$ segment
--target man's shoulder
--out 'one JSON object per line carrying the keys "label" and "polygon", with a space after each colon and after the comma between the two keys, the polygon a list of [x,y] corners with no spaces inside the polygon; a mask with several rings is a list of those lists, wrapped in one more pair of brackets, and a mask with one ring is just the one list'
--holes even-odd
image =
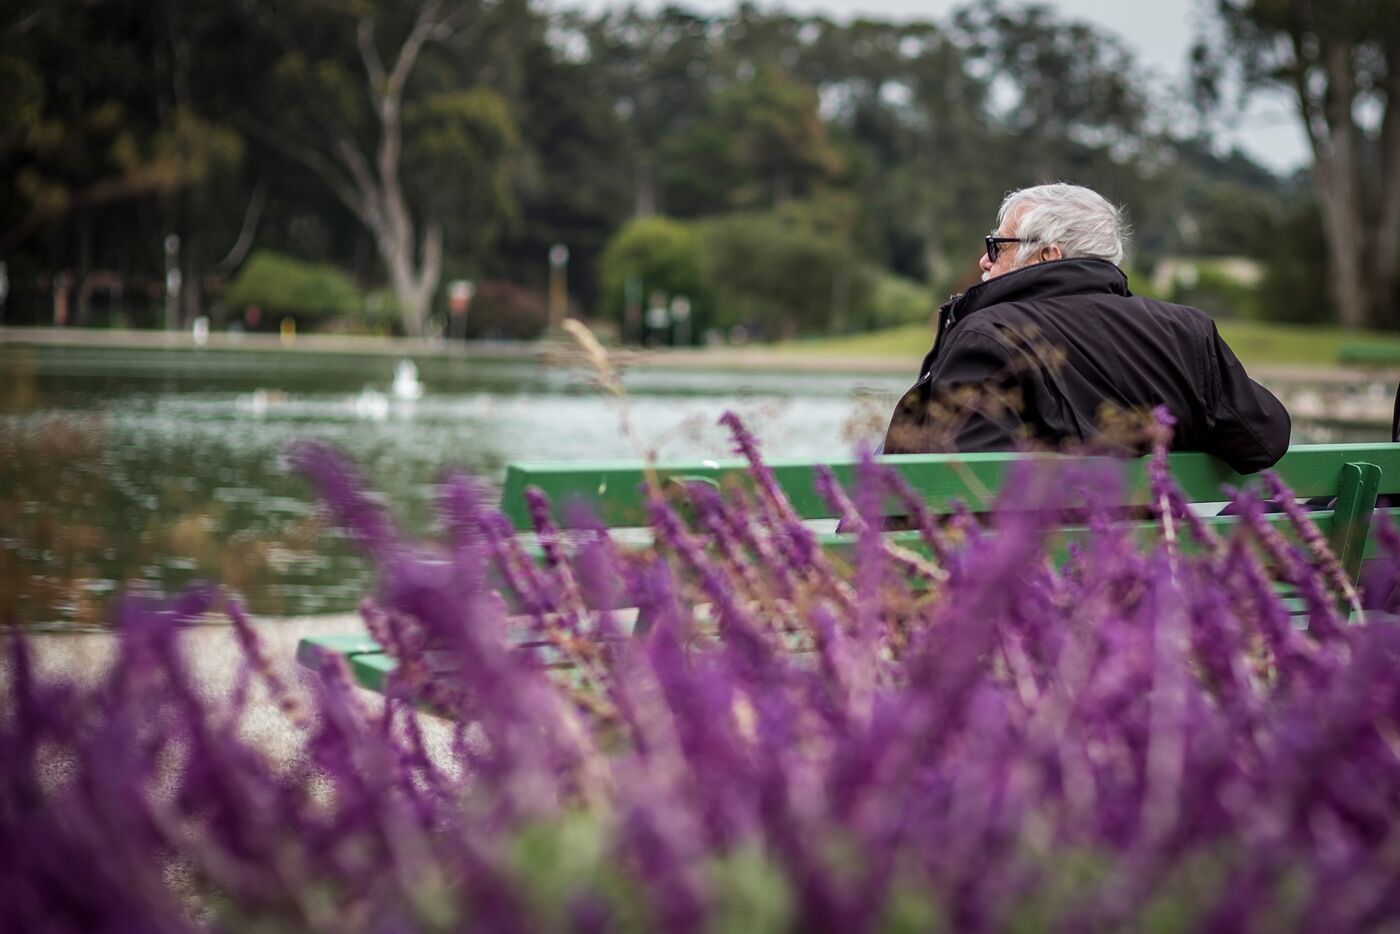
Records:
{"label": "man's shoulder", "polygon": [[976,323],[979,329],[992,332],[1008,326],[1071,315],[1088,305],[1103,313],[1152,318],[1209,334],[1215,329],[1214,319],[1204,311],[1191,306],[1172,303],[1143,296],[1095,293],[1045,298],[1025,298],[989,305],[965,319],[967,324]]}

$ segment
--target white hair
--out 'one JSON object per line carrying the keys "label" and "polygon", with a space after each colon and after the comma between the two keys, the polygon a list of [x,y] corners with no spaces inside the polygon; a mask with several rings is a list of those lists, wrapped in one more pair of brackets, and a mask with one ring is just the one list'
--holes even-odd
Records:
{"label": "white hair", "polygon": [[1115,264],[1121,263],[1125,253],[1125,242],[1129,234],[1124,211],[1093,190],[1080,186],[1063,183],[1052,183],[1022,189],[1009,193],[1001,204],[998,214],[998,227],[1021,210],[1016,235],[1022,239],[1016,257],[1016,265],[1020,266],[1032,257],[1038,249],[1057,245],[1065,258],[1084,257],[1103,259]]}

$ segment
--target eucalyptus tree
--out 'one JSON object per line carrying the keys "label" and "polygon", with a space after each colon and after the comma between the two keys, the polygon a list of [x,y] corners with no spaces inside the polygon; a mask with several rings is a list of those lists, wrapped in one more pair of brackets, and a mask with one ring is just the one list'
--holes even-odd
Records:
{"label": "eucalyptus tree", "polygon": [[490,88],[465,82],[461,58],[471,56],[490,22],[488,11],[473,2],[422,0],[413,4],[346,2],[277,4],[262,10],[262,22],[281,39],[283,51],[271,67],[268,98],[245,119],[260,140],[310,169],[369,232],[399,305],[403,329],[410,335],[421,335],[442,274],[446,238],[455,225],[458,238],[470,238],[511,205],[510,165],[518,133],[505,99]]}
{"label": "eucalyptus tree", "polygon": [[171,232],[183,235],[184,246],[173,256],[186,274],[174,283],[175,309],[199,310],[205,267],[230,252],[244,212],[241,205],[227,212],[211,207],[196,228],[185,223],[202,194],[236,187],[244,153],[243,140],[217,102],[208,99],[197,49],[215,36],[237,42],[242,36],[237,12],[203,0],[181,5],[52,2],[10,4],[0,15],[0,95],[6,114],[0,139],[0,256],[7,261],[18,290],[39,279],[52,282],[52,288],[28,296],[29,314],[38,318],[41,301],[51,301],[69,323],[87,324],[96,287],[141,293],[158,290],[166,259],[163,246]]}
{"label": "eucalyptus tree", "polygon": [[1400,4],[1370,0],[1217,0],[1216,10],[1225,27],[1223,43],[1201,42],[1196,56],[1206,102],[1219,105],[1222,84],[1238,76],[1245,92],[1274,88],[1292,98],[1313,155],[1313,175],[1326,239],[1332,296],[1340,322],[1347,327],[1394,326],[1400,319],[1395,307],[1400,295],[1400,102]]}
{"label": "eucalyptus tree", "polygon": [[662,181],[664,151],[669,140],[679,133],[684,133],[704,118],[712,95],[723,81],[714,69],[714,55],[720,29],[714,19],[669,6],[653,15],[631,7],[575,22],[583,55],[596,73],[598,89],[612,102],[621,124],[618,155],[629,163],[633,174],[633,214],[641,218],[666,211]]}

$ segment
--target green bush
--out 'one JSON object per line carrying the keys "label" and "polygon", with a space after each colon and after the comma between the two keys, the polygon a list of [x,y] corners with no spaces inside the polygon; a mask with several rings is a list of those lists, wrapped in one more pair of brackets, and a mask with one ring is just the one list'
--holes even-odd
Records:
{"label": "green bush", "polygon": [[690,300],[692,311],[692,333],[698,336],[711,319],[711,293],[703,276],[700,241],[694,225],[664,217],[633,219],[609,241],[598,262],[602,289],[601,317],[621,322],[624,337],[640,337],[640,321],[626,321],[629,281],[635,291],[631,299],[644,309],[653,293],[661,293],[668,299],[683,295]]}
{"label": "green bush", "polygon": [[716,300],[716,322],[722,325],[745,324],[767,339],[786,339],[802,333],[841,332],[847,330],[854,310],[868,306],[871,284],[869,270],[847,242],[837,236],[823,233],[775,213],[733,214],[705,222],[700,230],[706,275]]}
{"label": "green bush", "polygon": [[349,276],[332,265],[306,262],[289,256],[268,251],[259,251],[252,256],[235,277],[224,297],[230,308],[238,310],[255,305],[261,307],[268,320],[290,314],[301,322],[322,321],[338,317],[361,315],[363,305],[361,293]]}
{"label": "green bush", "polygon": [[1264,318],[1259,287],[1246,284],[1206,262],[1195,264],[1196,274],[1189,284],[1178,279],[1170,291],[1170,301],[1198,308],[1218,320],[1259,320]]}
{"label": "green bush", "polygon": [[858,316],[858,322],[865,329],[877,329],[913,324],[926,324],[934,317],[940,303],[929,288],[913,280],[889,273],[881,272],[873,275],[868,300]]}

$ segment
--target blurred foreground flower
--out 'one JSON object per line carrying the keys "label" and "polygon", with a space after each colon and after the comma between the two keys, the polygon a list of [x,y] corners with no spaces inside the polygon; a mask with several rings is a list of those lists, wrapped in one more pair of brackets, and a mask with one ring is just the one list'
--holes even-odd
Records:
{"label": "blurred foreground flower", "polygon": [[[447,544],[433,549],[405,542],[344,461],[327,448],[303,445],[292,456],[381,573],[364,615],[372,633],[401,661],[384,705],[370,704],[331,657],[305,693],[278,674],[236,604],[228,605],[245,651],[243,675],[230,697],[208,697],[192,686],[180,626],[217,606],[215,593],[121,604],[118,655],[101,683],[80,686],[36,674],[24,634],[12,635],[0,723],[0,929],[582,930],[1370,929],[1400,912],[1400,627],[1385,620],[1344,626],[1328,556],[1270,534],[1244,495],[1235,536],[1182,547],[1207,531],[1180,511],[1164,472],[1154,473],[1171,532],[1145,547],[1109,519],[1113,470],[1013,481],[989,521],[933,522],[886,469],[868,459],[850,496],[824,477],[822,491],[845,509],[858,543],[846,557],[824,553],[771,482],[741,424],[730,420],[740,448],[755,460],[751,491],[694,488],[684,517],[657,491],[649,505],[656,546],[623,552],[597,527],[565,543],[537,501],[542,561],[531,556],[469,477],[449,478],[440,501]],[[239,732],[255,691],[272,698],[298,732],[296,755],[275,760]],[[904,494],[929,556],[892,548],[880,534],[879,502]],[[1086,513],[1094,533],[1059,560],[1052,518],[1067,507]],[[1296,630],[1269,579],[1281,567],[1308,602],[1309,630]],[[450,743],[430,746],[424,708],[446,718]],[[619,607],[636,607],[647,632],[630,638]]]}

